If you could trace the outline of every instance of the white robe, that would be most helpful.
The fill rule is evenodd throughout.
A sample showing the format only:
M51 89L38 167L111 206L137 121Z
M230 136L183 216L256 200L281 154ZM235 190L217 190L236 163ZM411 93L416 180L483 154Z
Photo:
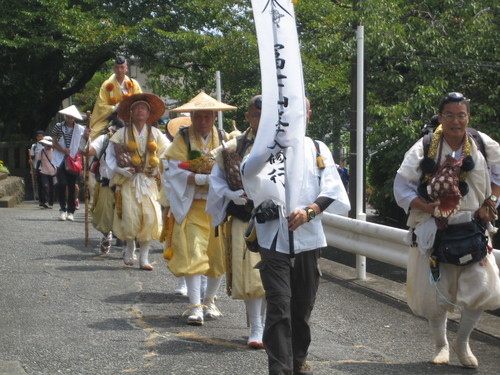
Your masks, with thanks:
M441 279L435 286L431 281L430 276L429 257L431 249L421 249L417 247L410 247L407 271L407 297L409 306L415 314L430 319L440 315L447 310L453 310L455 306L466 307L472 310L488 310L500 307L500 284L499 271L493 255L489 254L483 261L464 266L458 266L447 264L440 264ZM416 209L409 209L410 203L414 198L418 196L417 189L421 175L420 163L424 156L422 140L418 140L406 154L395 179L394 192L397 203L409 213L407 225L411 228L421 228L432 220L431 215ZM475 163L474 169L468 173L466 180L469 186L469 192L462 200L460 212L468 212L472 214L479 208L486 197L491 194L490 175L488 165L495 170L500 164L500 146L486 134L480 133L485 145L488 163L477 148L476 144L471 140L471 155ZM449 145L444 140L441 163L452 151Z

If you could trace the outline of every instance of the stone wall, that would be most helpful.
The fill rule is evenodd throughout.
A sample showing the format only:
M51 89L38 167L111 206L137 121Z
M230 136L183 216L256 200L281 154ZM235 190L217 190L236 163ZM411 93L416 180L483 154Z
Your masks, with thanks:
M24 199L25 195L25 186L24 179L20 177L13 176L9 176L4 173L0 173L0 207L12 207L17 204L21 203Z

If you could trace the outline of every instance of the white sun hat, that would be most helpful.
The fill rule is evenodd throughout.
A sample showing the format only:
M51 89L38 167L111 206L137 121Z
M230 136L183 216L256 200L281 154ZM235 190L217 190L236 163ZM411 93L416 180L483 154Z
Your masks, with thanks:
M46 136L39 142L45 145L52 146L53 144L53 140L51 136Z
M64 114L62 115L70 116L74 118L79 120L83 120L83 119L80 113L75 105L72 105L68 107L59 111L59 113Z

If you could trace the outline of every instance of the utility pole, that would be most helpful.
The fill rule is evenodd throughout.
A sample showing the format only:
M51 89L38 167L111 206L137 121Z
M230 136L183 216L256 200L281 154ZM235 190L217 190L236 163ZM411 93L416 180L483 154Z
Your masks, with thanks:
M349 193L351 205L350 217L359 220L366 220L365 208L365 164L364 155L365 135L364 116L365 118L364 102L364 29L357 21L353 23L356 30L356 42L357 50L356 59L353 59L351 65L351 101L350 164L350 174ZM357 279L362 280L366 280L366 257L358 254L356 256L356 263ZM353 0L353 11L357 11L358 0Z
M350 111L350 144L349 167L349 193L351 205L351 210L348 217L356 218L357 212L361 209L364 213L365 209L365 199L363 199L363 207L358 208L356 202L356 187L358 182L356 177L357 173L357 167L356 162L358 150L357 149L357 138L358 134L357 129L357 107L358 109L357 100L357 72L358 66L356 57L351 60L351 88ZM361 0L353 0L353 11L358 12L358 4ZM359 26L359 22L356 20L353 24L353 30L355 33L358 26ZM365 189L365 181L360 181L363 185L363 196ZM364 104L363 106L363 117L364 115ZM361 153L363 150L359 150Z

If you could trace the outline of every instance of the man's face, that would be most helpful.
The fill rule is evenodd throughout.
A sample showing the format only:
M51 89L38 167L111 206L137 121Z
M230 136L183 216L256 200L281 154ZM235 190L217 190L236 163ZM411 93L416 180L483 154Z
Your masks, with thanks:
M150 113L150 110L148 106L144 103L139 103L135 105L134 105L131 111L131 118L132 122L137 123L146 123Z
M125 77L125 76L128 71L128 66L125 62L124 64L114 64L113 70L116 76L117 80L121 82Z
M252 106L245 115L247 121L249 122L250 126L255 134L257 133L261 115L261 110L253 106Z
M215 118L215 112L208 110L202 110L200 111L194 111L191 116L192 122L192 126L194 126L194 130L199 134L203 136L207 136L211 131L214 124Z
M458 138L462 138L465 134L466 130L470 117L467 107L466 103L460 102L453 102L444 105L442 112L438 116L439 121L442 125L444 134L445 135Z
M66 125L70 125L72 126L75 122L75 118L71 116L67 115L65 115L65 117Z
M312 112L309 99L307 98L305 98L306 102L306 126L307 128L310 122L310 119L312 115Z

